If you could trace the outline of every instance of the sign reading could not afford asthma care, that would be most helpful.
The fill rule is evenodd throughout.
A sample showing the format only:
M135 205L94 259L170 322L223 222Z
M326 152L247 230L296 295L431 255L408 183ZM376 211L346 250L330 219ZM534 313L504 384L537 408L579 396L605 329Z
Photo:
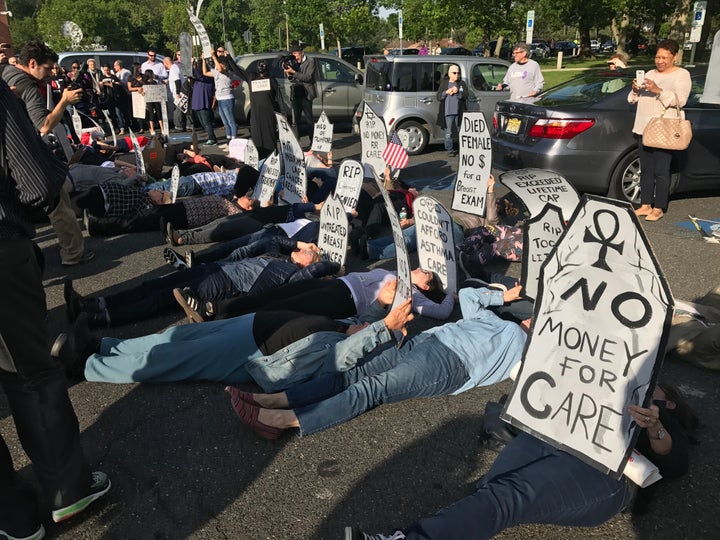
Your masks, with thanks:
M360 122L361 138L361 161L365 168L365 177L384 178L385 160L383 157L383 152L387 144L387 130L384 122L367 103L364 103L363 115Z
M318 246L323 257L327 260L338 263L339 265L343 266L345 262L347 252L348 234L349 223L345 210L341 201L335 194L326 199L320 213L320 228L318 242Z
M453 194L452 209L461 211L476 215L484 216L487 196L487 183L491 173L492 151L492 143L490 134L483 112L467 112L461 117L459 129L459 165Z
M418 196L413 202L413 212L415 223L419 264L422 269L436 273L442 282L443 288L447 294L457 293L457 269L453 230L453 224L450 214L438 201L428 196Z
M362 164L353 160L345 160L340 164L335 193L341 200L346 212L353 212L357 206L364 177Z
M542 268L531 332L525 347L522 367L502 415L503 419L578 457L592 466L617 478L621 475L640 431L626 410L632 404L647 406L659 371L672 315L672 297L666 281L630 204L587 195Z

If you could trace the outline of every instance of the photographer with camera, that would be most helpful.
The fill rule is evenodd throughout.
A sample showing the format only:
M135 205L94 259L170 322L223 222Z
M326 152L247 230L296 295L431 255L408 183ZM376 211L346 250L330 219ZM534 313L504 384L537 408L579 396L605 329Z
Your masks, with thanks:
M291 98L293 113L293 124L298 140L300 136L300 128L301 114L305 115L310 127L309 139L312 143L314 124L312 101L317 97L316 76L316 64L314 59L306 56L299 45L293 45L290 51L295 62L287 62L283 58L283 68L286 75L292 83L291 90Z
M18 64L14 66L6 66L2 73L2 77L9 86L15 88L15 93L24 103L29 117L36 130L43 136L49 135L60 122L67 106L76 104L82 100L83 89L70 87L64 89L58 103L52 110L48 110L48 101L53 101L48 99L48 84L52 75L52 68L59 58L55 52L40 41L30 41L20 51ZM54 210L48 214L49 218L58 238L62 265L69 266L80 264L90 260L94 257L94 252L85 250L83 236L69 198L70 184L67 180L60 193L60 199ZM68 142L64 129L60 129L58 142Z

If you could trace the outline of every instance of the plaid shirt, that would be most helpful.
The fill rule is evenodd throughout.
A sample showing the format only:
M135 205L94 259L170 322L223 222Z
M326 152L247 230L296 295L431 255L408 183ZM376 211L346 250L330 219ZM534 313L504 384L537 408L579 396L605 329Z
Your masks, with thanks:
M99 185L105 199L105 208L107 217L115 217L127 214L134 214L146 208L152 207L152 201L145 191L135 186L128 186L111 182L100 184Z
M232 193L237 177L236 171L228 172L216 172L198 173L191 176L204 195L211 195L226 196Z

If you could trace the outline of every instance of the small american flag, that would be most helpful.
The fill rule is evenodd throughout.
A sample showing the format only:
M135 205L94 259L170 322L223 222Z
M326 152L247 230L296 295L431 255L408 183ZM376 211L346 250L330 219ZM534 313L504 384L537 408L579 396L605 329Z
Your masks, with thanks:
M407 166L409 159L408 155L402 144L397 132L393 132L383 152L382 156L387 165L396 169L401 169Z

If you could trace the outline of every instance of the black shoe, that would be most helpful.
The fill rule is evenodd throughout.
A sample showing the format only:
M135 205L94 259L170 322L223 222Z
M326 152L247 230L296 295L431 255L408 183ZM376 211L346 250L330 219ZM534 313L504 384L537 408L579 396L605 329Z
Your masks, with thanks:
M88 324L89 328L108 328L111 326L111 322L109 314L106 308L101 310L102 311L88 313Z
M344 540L401 540L406 538L405 534L399 530L390 535L378 534L370 534L362 532L359 528L353 527L345 527L345 533Z
M188 266L185 261L183 257L176 251L170 248L165 247L163 251L164 258L167 263L172 266L178 270L184 270L188 268Z
M194 253L192 250L188 250L185 254L185 261L187 268L191 268L193 267L194 259Z
M188 287L181 289L177 288L173 290L173 294L176 300L185 313L190 323L200 323L212 319L212 304L204 302L197 297L193 291Z
M92 503L106 494L111 489L111 483L109 477L104 472L98 471L92 472L92 481L88 494L80 499L64 507L53 510L52 515L53 521L56 523L66 520L78 514L83 511Z
M167 221L165 228L166 238L166 242L172 246L179 246L178 239L178 235L174 228L173 224Z
M55 358L63 364L68 378L74 380L85 380L84 370L88 357L99 351L100 339L91 334L88 326L91 315L85 313L81 313L74 326L72 332L59 334L51 348L51 357Z
M68 278L64 283L64 288L63 292L66 305L67 322L73 323L77 319L79 314L84 311L83 306L83 302L84 298L74 290L72 280Z

